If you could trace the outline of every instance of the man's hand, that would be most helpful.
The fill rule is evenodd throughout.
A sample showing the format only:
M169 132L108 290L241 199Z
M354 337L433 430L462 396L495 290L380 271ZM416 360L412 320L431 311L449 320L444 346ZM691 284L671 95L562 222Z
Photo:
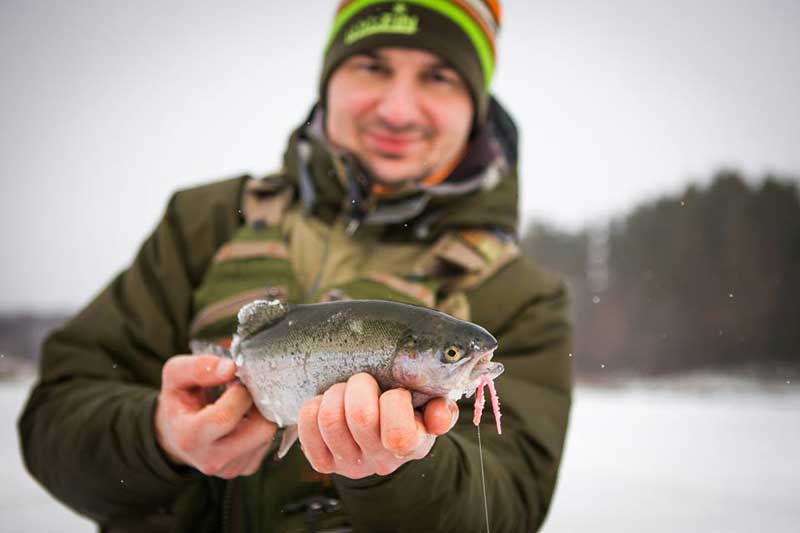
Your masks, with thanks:
M170 358L163 367L162 382L155 417L156 436L158 443L173 463L191 465L205 474L230 479L242 475L249 475L257 471L276 433L276 425L266 420L253 405L252 397L241 384L231 385L214 403L206 404L202 389L232 382L236 370L233 361L214 356L182 355Z
M436 398L426 404L422 414L413 409L410 392L404 389L392 389L381 394L377 383L372 376L362 373L351 377L347 382L334 385L323 394L306 402L300 411L298 426L299 436L305 455L314 469L322 473L335 473L354 479L362 478L372 474L387 475L408 461L424 458L433 446L436 436L444 434L452 428L458 418L458 408L454 403L443 398Z

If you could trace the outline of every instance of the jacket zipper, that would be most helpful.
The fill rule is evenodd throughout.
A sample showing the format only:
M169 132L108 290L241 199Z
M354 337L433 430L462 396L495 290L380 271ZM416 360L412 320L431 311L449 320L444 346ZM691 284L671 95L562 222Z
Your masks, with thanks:
M321 282L323 273L327 263L330 252L331 245L330 244L333 233L336 229L337 223L335 221L331 228L331 234L325 241L324 247L319 269L311 285L305 295L305 301L308 301L317 291Z
M223 503L222 528L222 533L230 533L230 517L232 509L233 485L233 480L225 482L225 487Z

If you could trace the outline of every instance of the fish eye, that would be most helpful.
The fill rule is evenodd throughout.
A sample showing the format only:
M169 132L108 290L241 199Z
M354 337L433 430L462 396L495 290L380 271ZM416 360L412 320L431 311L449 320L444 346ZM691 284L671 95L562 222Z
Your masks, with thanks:
M451 345L446 348L443 353L443 357L446 362L453 363L458 361L462 358L463 354L463 350L459 347L455 345Z

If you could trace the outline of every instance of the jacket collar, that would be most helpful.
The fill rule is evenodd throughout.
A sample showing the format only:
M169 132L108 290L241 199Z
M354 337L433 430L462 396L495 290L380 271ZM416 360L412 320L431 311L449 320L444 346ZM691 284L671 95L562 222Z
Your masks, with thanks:
M322 110L315 106L302 126L292 134L284 159L284 175L295 184L301 202L306 212L330 222L342 213L347 217L348 232L354 234L363 226L399 226L411 230L416 239L430 239L453 227L483 227L517 235L517 129L512 119L493 97L487 124L472 137L464 156L445 180L430 186L408 183L386 195L373 195L370 177L353 156L332 147L324 135Z

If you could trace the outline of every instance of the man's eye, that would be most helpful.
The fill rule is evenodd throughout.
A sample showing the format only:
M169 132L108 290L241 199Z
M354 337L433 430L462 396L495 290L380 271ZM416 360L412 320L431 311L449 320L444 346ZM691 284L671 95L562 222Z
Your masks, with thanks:
M429 80L436 83L440 83L450 85L454 85L458 84L458 80L455 75L439 71L434 71L429 74L428 77Z
M385 73L387 69L379 63L362 63L357 66L358 69L370 73Z

